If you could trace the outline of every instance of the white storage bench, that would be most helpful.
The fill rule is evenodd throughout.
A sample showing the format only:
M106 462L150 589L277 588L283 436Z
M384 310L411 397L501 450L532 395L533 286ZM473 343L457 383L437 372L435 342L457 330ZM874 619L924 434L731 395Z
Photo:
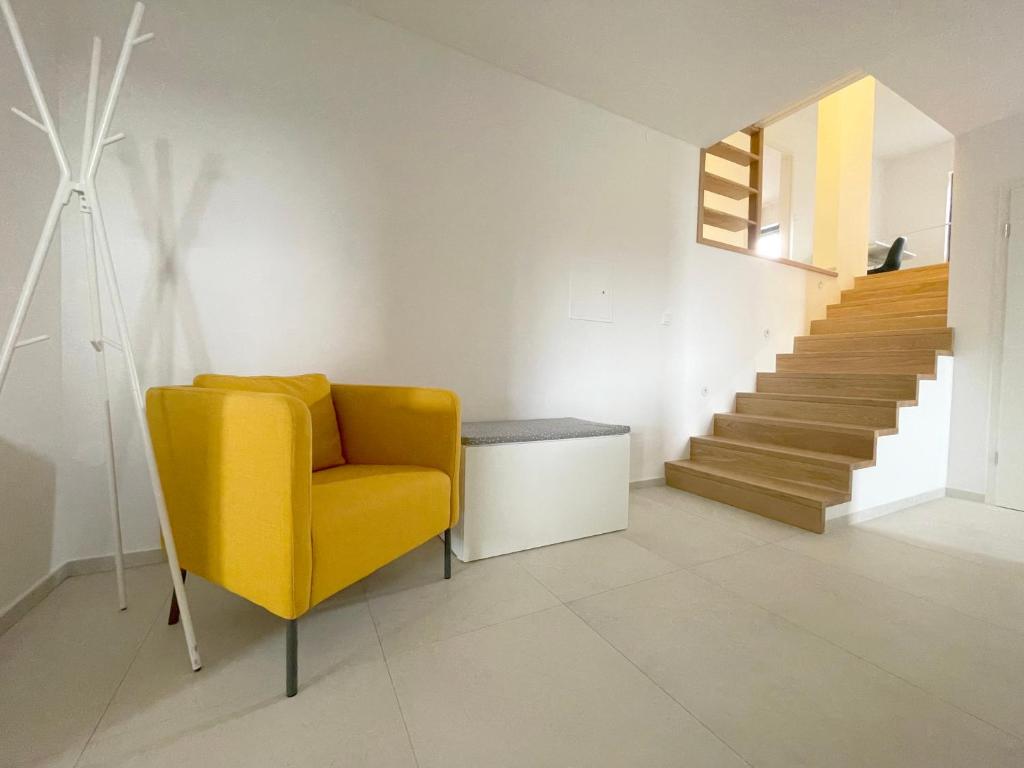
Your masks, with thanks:
M452 536L452 550L461 561L470 561L623 529L628 526L629 480L629 427L597 423L571 418L554 419L463 423L462 430L461 514Z

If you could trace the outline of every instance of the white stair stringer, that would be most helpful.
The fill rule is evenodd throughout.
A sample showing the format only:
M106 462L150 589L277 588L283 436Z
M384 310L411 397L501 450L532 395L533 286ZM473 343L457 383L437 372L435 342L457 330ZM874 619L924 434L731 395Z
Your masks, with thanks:
M900 407L898 433L877 438L876 466L855 470L853 474L851 501L827 508L826 517L828 522L854 523L872 519L935 498L945 495L949 444L953 356L938 356L935 380L921 380L918 385L918 406Z

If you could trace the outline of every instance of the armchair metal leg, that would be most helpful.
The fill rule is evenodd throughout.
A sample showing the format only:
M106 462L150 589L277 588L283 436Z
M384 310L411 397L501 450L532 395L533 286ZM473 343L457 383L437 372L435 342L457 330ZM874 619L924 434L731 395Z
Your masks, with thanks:
M180 612L177 600L177 595L172 590L172 599L168 619L168 625L175 625L179 623L180 616ZM183 583L187 576L187 572L185 569L181 569L181 574Z
M451 528L445 530L444 535L444 579L451 579Z
M297 657L297 619L288 620L286 632L286 693L287 697L292 697L296 695L298 690L297 677L298 668Z

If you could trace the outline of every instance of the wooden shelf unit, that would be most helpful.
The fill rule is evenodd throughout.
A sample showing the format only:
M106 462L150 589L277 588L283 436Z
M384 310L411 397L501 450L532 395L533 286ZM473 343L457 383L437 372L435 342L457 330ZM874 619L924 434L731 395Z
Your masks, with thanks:
M760 234L761 218L761 193L763 185L763 130L758 124L742 129L741 133L749 137L749 149L724 141L720 141L701 151L698 208L698 242L756 255L757 242ZM746 183L708 170L708 156L715 157L745 170ZM746 214L718 209L705 193L710 193L736 201L747 200ZM706 234L705 227L712 227L730 232L747 232L745 245L715 239L713 233Z

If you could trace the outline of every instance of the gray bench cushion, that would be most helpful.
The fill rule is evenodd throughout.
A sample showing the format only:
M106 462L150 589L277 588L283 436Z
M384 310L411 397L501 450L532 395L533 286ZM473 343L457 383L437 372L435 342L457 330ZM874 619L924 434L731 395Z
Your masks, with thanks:
M626 434L630 432L629 426L598 423L574 418L545 419L475 422L463 422L462 427L462 445L471 446L582 438Z

